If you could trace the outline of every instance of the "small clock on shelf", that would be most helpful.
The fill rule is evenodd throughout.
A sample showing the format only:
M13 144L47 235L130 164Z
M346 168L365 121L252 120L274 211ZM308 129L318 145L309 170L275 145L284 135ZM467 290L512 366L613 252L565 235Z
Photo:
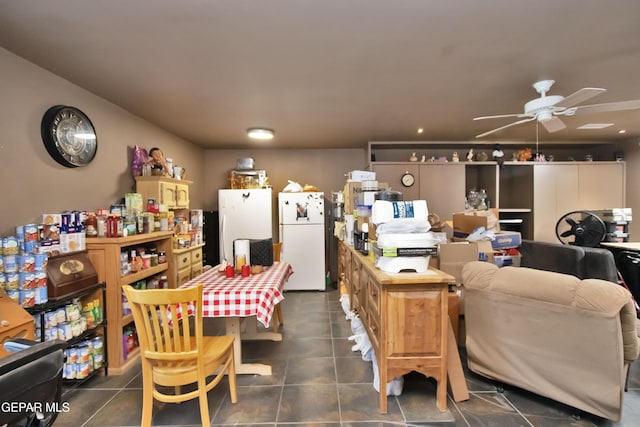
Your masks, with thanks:
M75 168L88 165L96 155L97 149L97 138L94 127L88 116L75 107L60 105L52 106L44 115L41 124L41 134L45 147L52 158L65 167Z
M404 187L410 187L414 185L415 183L415 179L414 175L407 171L403 174L401 178L401 182Z

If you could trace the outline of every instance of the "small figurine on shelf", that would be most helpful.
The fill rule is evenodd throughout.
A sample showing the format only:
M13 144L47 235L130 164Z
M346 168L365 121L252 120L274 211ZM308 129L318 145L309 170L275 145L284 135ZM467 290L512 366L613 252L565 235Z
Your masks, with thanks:
M409 161L413 162L417 162L418 160L417 155L416 157L416 152L412 152L411 157L410 156Z
M458 152L453 152L452 158L452 162L459 162L459 157Z
M483 162L488 160L488 156L486 152L483 151L479 153L477 157L478 157L478 161L482 161Z
M158 147L150 148L149 155L149 159L147 162L151 167L152 175L158 176L172 175L172 171L168 161L165 158L163 152Z
M493 148L494 148L492 155L494 161L496 161L500 167L503 167L504 163L504 154L501 148L500 144L495 144Z
M474 156L473 148L471 148L468 152L466 157L468 162L473 162Z
M421 159L421 163L422 162L424 163L426 160L426 155L422 155Z

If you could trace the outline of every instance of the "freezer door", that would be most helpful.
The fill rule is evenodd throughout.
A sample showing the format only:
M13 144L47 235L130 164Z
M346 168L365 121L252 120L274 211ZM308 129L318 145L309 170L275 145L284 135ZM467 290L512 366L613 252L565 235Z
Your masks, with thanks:
M324 224L324 193L320 192L302 192L300 193L279 193L279 208L280 224L286 225L291 224Z
M325 278L326 272L324 242L324 225L318 224L314 225L283 225L280 229L280 238L282 242L282 260L291 263L294 273L287 281L284 286L284 291L295 290L316 290L323 291L326 287Z
M238 239L263 239L272 238L273 233L272 214L272 189L260 189L240 190L220 189L218 193L220 247L220 262L225 259L229 262L233 263L233 240Z

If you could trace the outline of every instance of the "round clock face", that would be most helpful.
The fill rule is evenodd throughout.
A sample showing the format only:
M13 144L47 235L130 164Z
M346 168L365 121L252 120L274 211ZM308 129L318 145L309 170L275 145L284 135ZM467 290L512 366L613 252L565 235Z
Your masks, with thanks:
M81 111L74 107L58 105L50 108L44 115L41 124L41 133L45 147L54 160L66 167L78 167L85 166L93 160L97 151L97 139L94 127L89 118Z
M415 184L415 179L414 175L408 172L407 172L402 175L401 180L402 185L406 187L410 187Z

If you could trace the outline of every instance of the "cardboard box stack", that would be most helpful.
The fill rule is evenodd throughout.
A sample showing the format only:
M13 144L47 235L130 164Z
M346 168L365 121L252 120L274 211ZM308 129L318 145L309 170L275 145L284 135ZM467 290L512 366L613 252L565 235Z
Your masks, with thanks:
M453 275L460 284L462 267L468 262L478 260L492 262L499 266L520 266L521 255L517 249L521 243L521 236L519 232L507 231L500 231L497 216L497 210L490 210L486 211L475 211L453 214L453 241L439 246L440 270ZM484 227L495 234L495 239L470 242L466 238L479 227Z

